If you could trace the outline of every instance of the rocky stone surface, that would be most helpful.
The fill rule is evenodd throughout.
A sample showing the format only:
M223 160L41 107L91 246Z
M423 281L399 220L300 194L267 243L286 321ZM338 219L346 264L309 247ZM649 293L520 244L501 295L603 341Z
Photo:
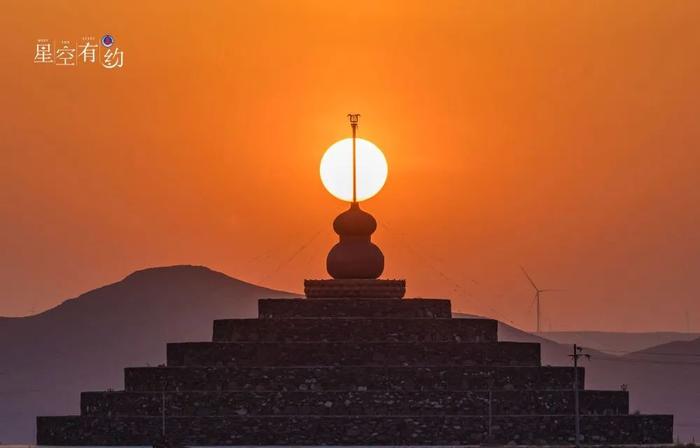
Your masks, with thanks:
M192 365L287 366L355 365L376 366L478 365L489 366L535 366L540 364L540 345L535 343L502 342L488 343L426 342L406 343L382 342L363 343L341 342L337 343L315 342L285 343L263 342L252 343L224 342L195 342L191 343L172 343L167 345L167 365L172 366Z
M497 342L497 321L490 319L422 319L380 318L373 319L361 318L338 318L336 319L318 319L311 325L303 319L227 319L214 321L213 340L217 342L399 342Z
M451 318L451 304L449 300L435 299L341 299L261 299L259 303L259 318L328 318L351 317L378 318Z
M338 279L304 280L304 287L305 296L310 299L323 298L362 298L383 299L387 298L400 299L404 297L406 284L405 280L369 279Z
M236 391L130 392L85 392L81 394L81 414L88 416L139 416L160 415L164 410L167 416L256 415L260 416L301 415L488 415L490 405L492 415L557 415L574 413L573 390L547 391L520 390L514 391L485 391L481 390L461 391L433 391L429 394L419 391L309 391L299 390L272 392ZM582 414L607 415L627 414L629 409L627 391L582 391L580 395L580 410Z
M458 391L469 390L560 390L572 388L573 380L573 369L569 367L533 366L506 367L458 366L400 367L353 366L319 367L251 367L229 366L181 366L177 367L134 367L125 369L125 389L129 391L194 390L198 391L215 390L243 390L266 391L301 390L334 390L338 391L391 390L421 391L448 390ZM582 389L585 384L585 369L578 368L579 383Z
M162 437L163 423L169 441L190 445L469 445L478 444L533 445L571 444L574 439L574 409L573 368L541 366L539 344L496 341L496 321L485 319L449 319L450 301L422 299L323 300L260 300L260 320L236 319L215 321L213 342L173 343L167 346L168 367L125 368L125 391L83 392L80 416L37 417L37 443L49 445L151 445ZM580 390L582 441L599 445L672 443L672 415L629 415L628 392ZM585 378L583 369L578 369L581 388Z
M491 423L491 437L489 437L489 417L439 416L376 416L334 417L328 416L266 417L244 416L200 417L187 416L166 418L166 432L171 439L187 445L473 445L487 442L512 445L534 444L539 445L572 445L574 420L572 416L493 416ZM145 445L161 436L161 417L105 417L69 416L38 419L38 439L40 444L69 445ZM583 416L581 422L584 443L605 444L630 444L672 442L672 417L655 415L639 416L621 416Z

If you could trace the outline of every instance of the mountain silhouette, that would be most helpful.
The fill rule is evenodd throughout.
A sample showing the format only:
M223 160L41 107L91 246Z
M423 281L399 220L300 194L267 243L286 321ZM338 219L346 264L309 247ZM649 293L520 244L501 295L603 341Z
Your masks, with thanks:
M202 341L211 339L212 321L217 318L257 316L257 299L264 297L287 297L291 294L255 286L201 266L173 266L137 271L118 282L88 292L37 315L18 318L0 318L0 443L28 442L35 439L35 416L40 415L75 414L79 411L80 391L123 388L123 367L157 365L165 362L166 343L176 341Z
M0 443L27 443L35 440L35 416L40 415L78 414L80 391L123 388L123 368L129 366L157 365L165 362L166 343L177 341L203 341L211 339L212 321L216 319L257 316L257 299L267 297L292 297L297 295L256 286L200 266L173 266L137 271L118 282L93 290L37 315L19 318L0 318ZM676 434L684 440L700 436L700 362L700 357L661 355L657 353L678 353L690 355L700 353L700 339L666 344L623 356L611 355L589 349L593 360L581 363L586 369L586 387L592 389L617 389L624 383L630 388L630 409L648 413L675 413ZM571 346L558 343L499 322L499 339L506 341L537 342L541 344L542 363L546 365L570 365ZM477 317L456 314L455 317Z
M652 360L660 362L677 361L687 361L691 357L690 361L700 362L700 336L691 340L674 341L637 351L626 355L626 359L643 360Z
M577 344L613 354L621 354L639 351L652 347L671 342L692 340L700 337L699 333L681 332L615 332L593 331L551 331L538 333L542 336L550 340L565 344Z

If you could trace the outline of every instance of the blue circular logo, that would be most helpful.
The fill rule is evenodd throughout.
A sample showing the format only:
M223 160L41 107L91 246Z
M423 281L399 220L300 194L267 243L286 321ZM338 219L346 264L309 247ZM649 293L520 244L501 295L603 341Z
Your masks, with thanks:
M113 36L109 34L105 34L101 39L101 42L104 47L108 48L112 46L114 42L114 40Z

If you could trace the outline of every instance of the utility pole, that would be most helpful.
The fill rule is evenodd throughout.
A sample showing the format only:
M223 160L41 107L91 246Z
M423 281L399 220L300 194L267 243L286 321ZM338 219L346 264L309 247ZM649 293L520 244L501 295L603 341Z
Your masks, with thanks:
M574 392L575 430L575 447L580 448L580 442L581 438L580 431L580 422L579 399L578 370L578 358L583 357L590 360L590 355L588 354L582 353L582 348L574 344L573 347L573 353L569 356L572 358L574 366L574 380L573 384Z

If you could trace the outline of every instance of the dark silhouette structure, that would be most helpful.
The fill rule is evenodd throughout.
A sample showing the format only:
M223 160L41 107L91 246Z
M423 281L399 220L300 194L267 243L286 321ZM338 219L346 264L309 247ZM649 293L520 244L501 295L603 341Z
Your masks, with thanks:
M384 267L384 257L380 249L371 242L371 234L376 230L377 224L373 216L360 209L358 202L353 202L348 210L340 214L334 221L333 225L334 231L340 236L340 242L333 247L327 256L327 271L335 279L376 279L382 274Z
M306 299L260 299L257 319L215 320L212 342L168 343L166 366L125 369L124 391L88 392L81 393L81 415L37 418L37 443L44 445L369 445L573 444L579 431L581 443L612 444L652 444L673 442L673 417L669 415L629 415L628 391L584 390L584 372L581 368L541 366L539 343L498 342L497 321L489 319L452 319L451 301L438 299L404 299L405 281L377 279L384 258L369 238L377 223L354 204L333 223L342 240L329 254L329 271L339 273L338 278L305 281Z
M380 249L371 242L371 234L376 230L377 224L373 216L360 209L359 202L352 202L349 209L339 215L333 222L334 231L339 235L340 241L330 251L327 257L327 270L333 279L315 280L305 280L305 295L309 298L349 298L380 299L388 298L401 299L405 293L405 280L378 279L384 268L384 257Z
M376 279L382 274L384 266L384 258L380 249L371 242L371 235L376 230L377 224L373 216L360 209L357 199L356 136L360 114L348 114L352 130L352 200L350 209L340 214L334 221L333 225L334 231L340 236L340 242L333 247L327 258L327 270L334 279Z
M333 279L305 281L306 299L260 299L257 319L231 319L214 321L212 342L168 343L166 367L126 368L124 391L83 392L80 416L37 417L37 443L44 445L151 445L163 439L169 444L206 445L471 445L475 444L564 445L577 442L601 444L652 444L673 442L672 415L629 415L628 392L584 390L583 368L541 366L539 343L498 342L497 321L489 319L453 319L449 299L404 299L405 280L380 280L385 258L370 239L377 222L355 202L333 222L341 241L328 254L327 267ZM350 116L355 137L358 116Z
M352 201L349 209L337 216L333 223L333 229L339 236L340 240L330 251L327 257L326 268L333 280L305 280L305 293L308 298L402 298L405 293L405 281L379 279L384 269L384 257L379 247L371 242L371 236L377 228L377 223L374 217L361 209L357 197L356 139L360 114L348 114L352 130Z
M260 299L258 319L231 319L214 321L213 342L173 343L167 346L167 366L126 368L124 391L86 392L81 395L81 416L37 417L37 442L46 445L150 445L162 438L163 428L170 442L192 445L430 445L495 443L540 444L573 444L575 431L575 374L580 388L584 388L585 374L582 368L541 366L539 343L497 342L497 321L488 319L452 319L449 300L427 299L305 299ZM632 444L672 443L673 416L668 415L629 415L628 391L579 390L581 443Z

